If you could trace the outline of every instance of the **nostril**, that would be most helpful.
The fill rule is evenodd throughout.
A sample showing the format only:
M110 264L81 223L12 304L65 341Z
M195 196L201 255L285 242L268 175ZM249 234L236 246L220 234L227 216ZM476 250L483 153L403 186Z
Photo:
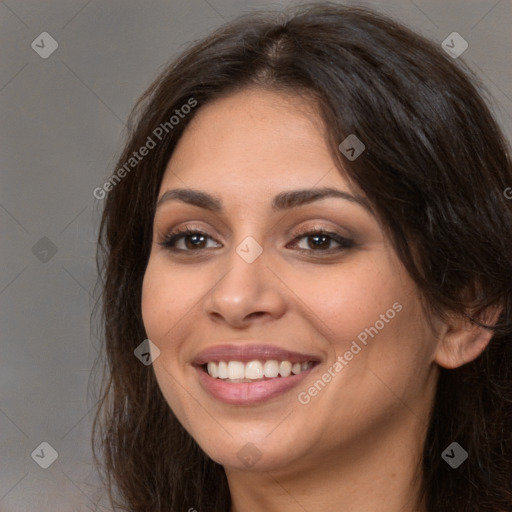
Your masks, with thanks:
M265 315L265 312L261 311L263 312L254 312L248 315L247 318L257 318L263 315Z

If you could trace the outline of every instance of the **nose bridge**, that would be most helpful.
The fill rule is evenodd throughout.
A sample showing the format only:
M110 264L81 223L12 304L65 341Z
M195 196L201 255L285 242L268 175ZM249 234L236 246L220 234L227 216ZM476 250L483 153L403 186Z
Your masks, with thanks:
M241 242L232 245L229 255L226 259L226 270L221 278L213 288L206 301L206 311L210 314L222 317L229 323L240 324L251 315L255 313L262 314L267 313L273 316L281 314L284 302L276 282L267 268L268 258L262 246L254 237L249 235L244 237Z
M235 304L247 303L249 298L256 299L266 286L262 281L265 280L265 264L266 256L264 253L262 245L252 236L246 236L242 241L232 247L229 255L227 259L227 272L215 288L220 299L225 301L229 301Z

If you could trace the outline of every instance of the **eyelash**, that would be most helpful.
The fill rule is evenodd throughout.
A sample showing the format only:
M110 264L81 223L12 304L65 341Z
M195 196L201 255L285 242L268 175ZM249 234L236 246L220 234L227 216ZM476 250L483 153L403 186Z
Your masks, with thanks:
M339 247L332 249L321 249L317 250L309 249L296 249L300 252L305 253L322 253L330 255L334 252L340 252L347 249L352 248L354 244L353 240L341 236L335 233L334 233L321 228L317 229L305 229L295 233L292 242L296 242L303 238L315 236L321 236L329 238L339 244ZM185 228L179 228L165 236L164 240L158 244L171 251L185 253L196 253L205 249L176 249L174 246L177 240L194 235L198 235L213 239L206 233L197 229L187 227Z

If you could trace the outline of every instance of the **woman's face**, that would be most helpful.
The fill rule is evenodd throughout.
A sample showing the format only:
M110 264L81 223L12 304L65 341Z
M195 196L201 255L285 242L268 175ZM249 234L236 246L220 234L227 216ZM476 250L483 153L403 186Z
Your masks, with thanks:
M347 463L399 436L407 439L425 424L438 376L433 363L436 342L424 318L417 289L387 240L378 221L367 206L363 195L340 173L326 146L324 127L312 104L298 97L260 89L248 89L203 106L184 133L165 171L154 221L153 244L143 284L142 311L147 336L161 351L152 364L162 393L181 423L209 456L227 468L259 470L296 469L343 460ZM175 230L188 228L191 232L162 244ZM338 192L324 195L327 188Z

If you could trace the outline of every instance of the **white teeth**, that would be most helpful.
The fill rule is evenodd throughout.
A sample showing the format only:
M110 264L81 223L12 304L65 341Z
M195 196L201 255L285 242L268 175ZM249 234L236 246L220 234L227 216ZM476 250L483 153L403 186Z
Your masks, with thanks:
M245 378L254 380L261 379L264 375L263 364L259 361L255 360L250 362L245 365ZM213 377L211 373L209 374Z
M301 363L295 363L292 365L291 372L294 374L300 374L302 370Z
M297 375L313 366L311 361L299 363L292 363L288 361L268 360L264 362L254 360L247 363L239 361L233 361L207 362L207 372L211 377L232 382L242 382L250 380L261 380L265 378L288 377L291 375Z
M291 373L292 364L288 361L282 361L279 366L279 374L283 377L288 377Z
M209 374L210 375L215 378L219 377L218 376L218 373L217 364L213 362L211 362L207 364L207 370Z
M227 363L222 361L218 363L218 378L220 379L224 379L228 378L228 374Z
M263 367L265 377L270 378L274 378L278 376L279 374L279 364L277 360L270 360L266 361Z
M228 364L227 368L228 372L228 378L232 380L237 379L244 379L245 375L245 367L244 363L237 361L229 361Z

